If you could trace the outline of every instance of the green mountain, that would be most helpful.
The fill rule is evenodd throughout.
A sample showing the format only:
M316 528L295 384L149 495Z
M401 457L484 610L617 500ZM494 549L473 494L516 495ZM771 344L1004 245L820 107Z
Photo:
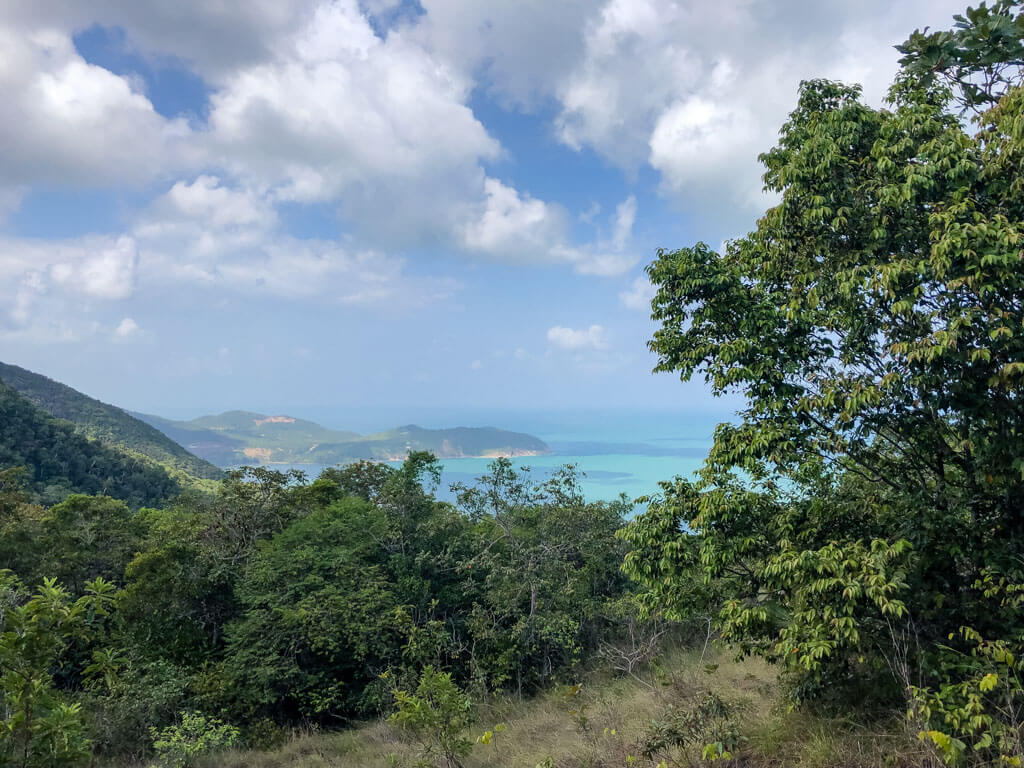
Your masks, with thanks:
M412 450L427 450L442 458L514 456L547 454L550 450L544 442L533 436L489 427L479 428L426 429L411 425L365 436L354 432L333 430L312 422L287 416L272 416L242 411L232 411L216 416L205 416L189 421L175 421L144 414L133 414L198 455L221 466L258 463L305 464L332 464L360 459L401 460Z
M70 493L103 494L123 500L133 507L155 505L181 492L181 485L164 470L150 461L135 457L91 439L77 432L71 423L53 418L5 383L0 380L0 470L15 467L25 467L28 490L33 500L49 505L61 501Z
M138 419L121 409L87 396L65 385L17 366L0 363L0 379L33 404L53 417L71 422L78 433L106 445L154 462L174 473L205 479L218 479L223 473L218 467L190 453L160 430Z

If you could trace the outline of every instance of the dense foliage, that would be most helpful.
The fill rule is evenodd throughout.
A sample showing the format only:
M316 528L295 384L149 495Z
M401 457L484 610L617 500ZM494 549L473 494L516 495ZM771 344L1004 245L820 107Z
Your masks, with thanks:
M310 482L301 472L248 468L230 472L213 496L185 495L164 507L131 512L124 503L100 496L73 495L49 508L29 504L13 469L0 476L0 568L6 568L6 626L22 626L42 606L70 618L34 623L49 633L38 654L19 639L2 664L35 665L48 711L73 720L75 741L59 756L46 740L24 766L68 765L89 753L140 755L156 747L162 765L186 764L195 752L236 738L219 720L239 729L247 743L260 744L293 724L331 726L405 706L409 728L420 728L419 714L407 709L420 699L446 705L497 690L525 695L557 681L571 682L600 648L616 642L620 603L628 589L620 570L623 548L615 536L629 505L585 502L571 467L538 482L503 458L476 485L458 487L459 504L436 501L430 490L440 473L433 455L413 452L400 468L367 461L327 470ZM21 694L9 689L0 703L9 735L0 729L0 749L19 749L26 739L14 721ZM458 713L441 713L448 734L438 747L453 760L461 748ZM102 595L102 617L90 607ZM36 596L22 585L42 585Z
M703 376L716 393L739 392L747 400L737 424L720 426L700 481L665 484L664 494L624 535L633 546L626 567L649 588L649 601L675 615L711 612L726 640L784 664L798 699L832 697L882 706L905 699L923 735L952 762L969 755L1020 760L1024 703L1020 685L1024 630L1020 596L1024 575L1024 89L1020 87L1024 26L1017 2L969 10L952 32L915 33L902 48L904 66L890 92L889 110L863 105L858 88L827 81L807 81L775 148L763 155L765 186L781 198L750 234L715 252L703 244L660 254L648 272L658 291L652 306L660 326L651 343L660 370ZM960 119L962 108L979 112L971 128Z
M71 422L78 433L105 445L128 452L137 458L148 459L173 472L204 479L219 479L223 473L219 468L193 455L160 431L120 409L89 397L65 385L17 366L0 363L0 380L52 417Z
M180 492L181 486L166 471L150 462L132 457L77 433L70 423L52 418L0 381L0 468L23 467L27 470L27 489L34 498L45 503L55 503L71 493L103 494L126 501L133 508L159 503Z

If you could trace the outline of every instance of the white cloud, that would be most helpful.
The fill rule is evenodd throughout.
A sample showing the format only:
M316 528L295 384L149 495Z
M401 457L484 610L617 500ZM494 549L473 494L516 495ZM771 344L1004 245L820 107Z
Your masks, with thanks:
M275 199L305 202L341 199L343 214L360 229L381 238L448 232L460 219L460 211L481 197L483 175L479 161L496 157L500 147L466 105L473 81L433 60L419 45L396 32L381 40L352 0L320 5L308 24L294 35L277 41L270 59L232 72L211 99L210 145L220 163L248 185L271 189Z
M512 261L561 263L570 264L578 273L605 276L620 274L636 263L637 257L630 249L633 226L636 214L636 200L630 196L617 207L610 237L581 245L571 243L569 236L569 218L561 207L525 195L495 179L488 178L485 183L487 198L480 217L466 224L463 231L463 244L468 250Z
M347 305L371 306L394 311L443 300L460 288L454 279L408 275L403 259L341 241L296 238L281 231L273 206L255 190L226 186L214 177L202 176L191 182L179 182L155 201L129 233L118 237L87 237L62 240L0 239L0 308L0 332L40 341L63 341L81 336L90 325L89 317L103 305L125 300L139 292L156 291L164 295L177 284ZM126 338L131 327L123 324L115 337Z
M602 350L608 347L607 333L601 325L594 324L584 329L576 329L560 326L554 326L547 331L547 339L550 344L561 349L572 351L590 350Z
M379 304L386 301L411 306L444 298L458 288L454 280L407 277L403 259L342 242L319 239L300 239L281 232L273 205L266 195L253 189L228 186L213 176L202 176L190 183L180 182L155 201L133 232L142 255L142 276L152 283L169 280L294 298L312 297L343 304Z
M476 371L480 370L484 367L482 361L478 360L473 360L470 366L471 370Z
M0 313L15 327L40 322L40 304L61 294L80 305L123 300L141 286L171 280L293 297L326 297L346 303L415 302L452 293L454 281L411 278L399 253L418 248L521 263L563 264L584 275L620 275L635 265L636 198L629 197L603 222L594 207L579 214L595 234L580 238L573 213L494 178L504 150L470 108L472 95L486 92L508 107L555 114L551 131L565 146L595 153L632 173L647 166L657 172L663 193L687 208L699 236L727 236L762 203L756 154L771 145L803 78L822 76L864 81L869 99L879 101L896 65L892 46L916 26L946 24L963 0L890 4L844 0L826 5L764 0L566 0L559 2L421 0L422 13L405 12L394 0L241 0L156 2L137 0L9 0L0 7L0 219L36 184L106 186L128 183L167 190L118 236L42 241L9 239L0 243ZM207 124L167 119L155 111L140 77L122 76L85 61L75 48L72 34L96 23L124 29L129 50L154 60L170 55L202 76L211 91ZM296 238L287 233L284 204L320 202L350 224L351 234L334 240ZM645 290L635 284L619 297L626 306L643 304Z
M16 327L24 327L30 324L32 317L32 309L38 297L45 292L42 272L32 270L24 274L19 282L10 306L9 319Z
M141 332L140 327L134 319L130 317L125 317L120 322L113 332L116 339L125 340L138 336Z
M668 32L685 23L686 15L681 6L669 0L610 0L588 24L583 55L557 89L562 108L556 122L560 138L572 148L594 147L618 164L634 168L644 161L650 125L660 109L677 91L692 88L701 74L699 63L678 36Z
M491 255L526 261L549 258L552 248L562 241L567 225L567 218L561 209L525 195L495 179L489 178L485 180L486 202L481 216L465 225L463 238L464 244L468 249L487 253Z
M261 198L251 190L234 190L222 185L216 176L201 175L191 183L179 180L166 195L167 206L172 211L186 217L200 218L220 230L231 228L247 229L251 228L264 229L276 223L276 213L266 200Z
M896 69L897 54L892 47L916 27L949 25L951 15L963 9L961 0L915 1L896 4L846 0L815 6L793 0L726 0L684 3L680 0L607 0L595 3L529 4L530 27L559 30L558 54L531 45L530 32L504 20L501 11L479 10L458 0L437 0L426 5L473 39L486 38L487 48L476 53L475 42L461 58L451 34L429 19L422 22L436 48L468 68L477 67L488 86L515 102L531 102L524 92L528 83L532 100L553 99L559 105L554 127L560 140L571 148L592 150L631 172L647 165L661 174L665 194L708 220L708 226L748 219L751 213L764 205L756 156L774 143L776 132L795 103L799 81L818 76L863 83L868 100L879 103ZM537 61L523 63L506 48L532 52ZM481 36L467 31L492 21ZM516 76L534 72L534 63L545 76ZM456 7L469 18L458 22Z
M97 298L110 300L127 298L134 290L136 269L138 258L135 240L123 235L112 242L95 244L88 241L57 251L57 259L50 267L50 275L54 283L68 290Z
M559 0L555 2L512 0L420 0L426 14L402 28L403 33L421 41L431 54L475 78L489 93L507 104L533 108L548 98L552 83L574 66L582 52L584 23L601 7L602 0Z
M184 120L169 121L160 116L132 81L84 61L75 49L69 32L41 23L25 26L7 23L0 12L0 47L5 53L0 69L0 147L0 187L5 188L7 201L18 187L37 182L55 182L97 185L110 183L146 181L164 169L185 162L190 131Z
M135 240L130 237L99 237L95 236L56 241L9 238L0 240L0 308L0 334L17 334L26 339L39 342L74 340L99 328L87 318L92 307L111 304L129 297L135 292L138 279L138 254Z
M629 244L637 212L637 204L635 196L630 196L617 206L611 243L614 249L620 251L625 250Z
M619 294L620 301L625 307L635 310L645 310L649 312L651 308L651 301L655 294L655 290L653 286L646 277L638 277L631 284L629 288Z
M0 285L18 285L19 296L40 295L57 286L69 292L95 299L108 300L124 299L132 294L136 279L137 253L135 241L130 237L89 237L58 241L11 238L0 240ZM21 307L26 304L19 300Z

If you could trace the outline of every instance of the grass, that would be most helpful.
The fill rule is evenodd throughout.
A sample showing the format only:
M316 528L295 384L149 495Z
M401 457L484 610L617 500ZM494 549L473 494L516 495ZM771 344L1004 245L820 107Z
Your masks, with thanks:
M473 739L500 722L506 727L487 744L477 743L464 763L465 768L497 766L504 768L653 768L664 757L669 768L708 764L700 760L700 746L647 759L641 750L652 720L663 718L672 707L686 708L711 691L739 708L735 721L743 740L731 759L715 761L722 766L818 768L891 768L933 765L930 754L897 722L866 725L846 718L830 718L789 711L781 705L775 670L755 658L735 661L721 652L702 665L699 652L677 651L642 679L612 678L598 672L588 677L574 694L567 686L528 700L496 699L481 705ZM419 752L419 745L382 720L340 732L297 732L283 746L267 751L235 750L209 757L201 768L363 768L367 766L414 766Z

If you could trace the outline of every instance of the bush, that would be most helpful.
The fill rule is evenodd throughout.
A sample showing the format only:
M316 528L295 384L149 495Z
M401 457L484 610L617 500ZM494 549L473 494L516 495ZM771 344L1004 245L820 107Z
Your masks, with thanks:
M393 690L396 710L390 718L391 722L413 733L422 745L422 763L428 765L436 763L436 759L442 759L448 768L462 768L461 759L467 756L472 749L473 743L466 735L466 731L475 719L472 701L451 679L451 674L436 671L433 667L427 666L422 673L415 693L397 689Z
M238 740L240 730L215 718L209 718L197 712L182 712L180 724L167 727L161 730L151 729L154 750L157 756L154 768L192 768L196 763L196 758L230 747Z

